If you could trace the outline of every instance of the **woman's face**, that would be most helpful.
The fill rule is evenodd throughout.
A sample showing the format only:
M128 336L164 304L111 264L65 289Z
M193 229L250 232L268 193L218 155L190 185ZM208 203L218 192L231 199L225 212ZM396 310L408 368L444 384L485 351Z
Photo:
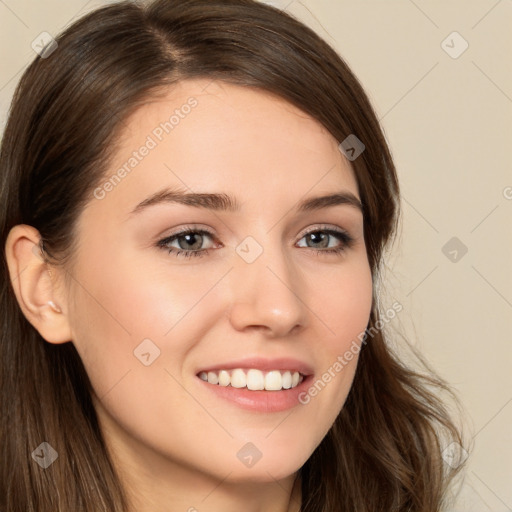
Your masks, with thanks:
M73 340L93 385L98 416L109 445L119 459L155 477L165 471L184 470L236 481L267 481L284 478L298 471L324 437L344 404L356 370L358 337L367 327L372 301L372 280L364 243L362 211L346 197L360 199L353 172L334 139L321 125L291 105L264 92L218 82L184 81L164 95L140 107L125 124L124 132L108 172L79 219L77 234L79 242L66 304ZM310 202L313 198L336 195L338 199ZM350 361L342 356L349 350L355 355Z

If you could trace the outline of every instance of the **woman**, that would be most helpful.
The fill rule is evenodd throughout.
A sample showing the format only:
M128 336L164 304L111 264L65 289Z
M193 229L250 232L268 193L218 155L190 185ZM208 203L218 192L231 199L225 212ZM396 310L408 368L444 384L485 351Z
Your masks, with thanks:
M171 511L186 510L347 511L441 511L449 481L460 465L444 463L441 451L462 441L436 394L443 384L405 368L387 348L382 329L401 309L399 302L383 313L375 291L384 248L396 229L400 190L390 153L368 98L342 59L313 32L287 14L251 0L159 0L144 7L127 1L98 9L70 26L25 72L16 91L1 148L2 197L1 230L5 251L1 297L1 439L3 456L0 509L8 511Z

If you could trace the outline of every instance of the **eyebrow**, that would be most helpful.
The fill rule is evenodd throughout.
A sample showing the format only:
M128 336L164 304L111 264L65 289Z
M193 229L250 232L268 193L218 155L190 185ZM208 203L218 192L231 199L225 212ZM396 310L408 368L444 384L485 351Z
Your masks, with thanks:
M159 204L171 203L181 204L190 206L218 211L237 212L241 211L241 203L235 198L223 193L193 193L180 190L166 188L148 197L138 204L130 213L130 215L138 213L151 206ZM331 194L309 198L299 202L296 208L299 213L307 212L338 205L347 205L356 208L363 213L363 206L360 200L353 193L346 191L342 191Z

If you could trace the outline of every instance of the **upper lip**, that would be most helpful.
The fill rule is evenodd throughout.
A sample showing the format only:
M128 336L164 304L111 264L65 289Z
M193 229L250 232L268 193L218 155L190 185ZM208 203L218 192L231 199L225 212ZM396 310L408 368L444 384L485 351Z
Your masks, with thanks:
M280 358L272 358L253 357L228 361L201 368L197 373L212 371L229 370L240 368L241 369L258 369L262 371L281 370L297 371L305 376L312 375L314 372L310 365L297 359L284 357Z

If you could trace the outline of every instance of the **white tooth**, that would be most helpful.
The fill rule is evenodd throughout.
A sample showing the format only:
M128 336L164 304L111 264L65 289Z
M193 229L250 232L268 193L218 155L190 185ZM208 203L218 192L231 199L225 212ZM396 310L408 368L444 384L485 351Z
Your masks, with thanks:
M218 384L219 382L219 378L216 372L211 372L210 370L207 375L207 379L210 384Z
M264 377L262 371L255 369L249 369L247 375L246 379L247 385L248 390L264 390Z
M290 371L286 371L282 376L282 387L285 389L290 389L292 385L292 376Z
M224 370L221 370L219 373L219 378L218 378L220 387L221 386L227 386L229 385L231 380L228 372Z
M268 390L280 390L282 387L282 380L281 373L278 371L271 371L266 374L265 379L265 389Z
M202 380L207 381L207 376L206 372L200 372L199 376Z
M300 376L299 372L294 372L292 375L292 387L296 387L297 386L299 382L299 378Z
M236 369L232 372L231 379L231 386L237 388L241 388L246 387L247 382L245 372L241 369Z

